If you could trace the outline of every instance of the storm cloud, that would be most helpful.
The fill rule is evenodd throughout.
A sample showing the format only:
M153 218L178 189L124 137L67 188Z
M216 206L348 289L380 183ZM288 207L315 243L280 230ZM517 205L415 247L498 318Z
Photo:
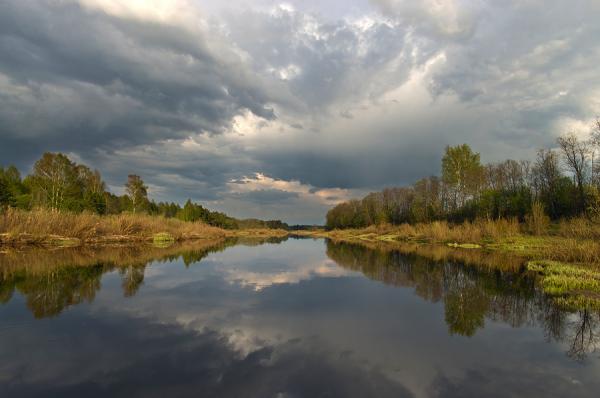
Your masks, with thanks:
M269 96L258 78L239 66L237 55L225 46L219 46L201 30L194 31L178 25L116 16L71 2L37 1L10 1L0 4L0 82L3 94L0 121L0 132L4 140L27 143L42 149L71 150L85 153L100 146L110 149L117 147L149 144L168 139L185 138L194 133L220 133L230 125L232 117L246 109L267 120L274 118L273 110L265 105ZM2 157L8 157L14 152L9 145L3 145Z
M111 188L118 193L128 173L137 172L148 182L153 199L183 201L188 197L240 217L269 216L291 222L322 222L325 210L334 202L387 186L411 183L422 176L438 173L444 146L467 142L488 162L509 158L531 158L539 147L553 146L558 133L587 128L600 112L600 24L600 3L592 0L571 2L538 0L491 2L448 0L387 0L278 3L270 0L221 2L202 0L170 0L126 3L110 0L62 0L22 1L10 0L0 3L0 156L2 165L14 163L25 173L43 151L60 151L101 170ZM266 177L251 186L254 190L240 192L232 182L254 178L257 174Z

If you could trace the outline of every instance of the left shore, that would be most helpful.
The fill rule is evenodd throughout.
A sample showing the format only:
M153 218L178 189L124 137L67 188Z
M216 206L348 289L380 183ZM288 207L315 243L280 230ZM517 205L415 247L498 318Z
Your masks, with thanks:
M0 248L31 246L66 246L105 245L127 243L143 243L168 244L172 242L199 239L217 239L231 237L280 237L288 235L288 231L277 229L240 229L228 230L208 225L202 222L187 222L172 218L142 214L125 213L114 215L100 215L89 213L80 213L60 212L42 209L27 211L8 208L0 217Z

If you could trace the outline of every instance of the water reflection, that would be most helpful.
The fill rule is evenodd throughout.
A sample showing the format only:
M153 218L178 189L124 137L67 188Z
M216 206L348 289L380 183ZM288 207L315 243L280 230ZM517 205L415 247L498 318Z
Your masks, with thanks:
M205 242L167 248L139 247L21 252L0 255L0 357L0 396L121 396L298 397L331 396L335 397L472 396L504 395L521 396L596 396L599 386L600 362L594 352L600 330L599 313L587 311L567 312L553 305L535 286L535 281L515 263L508 262L499 271L463 254L440 249L425 254L415 247L394 250L320 241L290 239L283 244L248 241Z
M117 271L121 277L121 284L124 297L132 297L137 293L143 283L147 265L152 262L166 263L181 259L186 267L199 262L210 253L221 251L236 244L255 245L266 243L281 243L287 238L267 239L236 239L195 241L164 248L152 246L129 246L45 249L35 248L22 251L11 251L0 255L0 303L8 303L16 290L25 297L27 305L35 318L51 317L58 315L67 307L85 302L91 303L100 289L102 276L107 272Z
M580 360L596 350L600 336L600 313L584 309L570 313L557 306L535 286L535 279L514 263L505 271L448 260L447 255L453 251L442 248L444 255L437 253L433 260L416 253L412 247L404 250L327 241L327 256L336 262L322 261L302 264L294 268L270 265L264 262L249 269L232 266L223 270L224 280L259 291L272 285L296 283L314 277L335 277L344 275L344 268L359 272L372 279L396 286L411 287L419 297L432 302L443 302L445 320L449 333L470 337L485 327L486 319L504 322L512 327L537 326L543 328L547 340L569 343L568 355ZM25 297L27 307L36 318L52 317L58 315L67 307L85 302L91 303L100 289L102 276L107 272L118 271L124 298L134 296L143 284L147 265L151 262L168 262L180 259L186 267L199 262L210 253L220 251L237 244L252 246L268 243L282 243L286 238L263 240L256 239L212 241L163 248L130 246L80 249L65 248L53 250L37 249L0 255L0 303L8 303L16 290Z
M396 286L411 287L419 297L432 302L443 301L445 318L449 333L470 337L485 326L485 320L501 321L513 327L535 326L543 328L547 339L571 344L567 355L576 359L584 359L587 354L595 351L600 337L600 313L585 309L573 313L560 308L535 285L535 279L521 267L515 264L510 265L509 271L481 266L472 261L470 266L447 258L457 253L441 247L446 256L436 255L434 260L415 253L411 246L407 249L383 247L374 248L363 245L327 241L327 255L343 267L361 272L369 278Z

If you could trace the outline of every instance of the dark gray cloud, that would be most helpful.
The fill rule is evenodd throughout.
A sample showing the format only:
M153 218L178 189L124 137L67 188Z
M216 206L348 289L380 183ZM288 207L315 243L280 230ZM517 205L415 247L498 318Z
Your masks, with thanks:
M409 184L424 176L440 174L440 166L435 160L444 148L439 143L427 141L423 142L416 142L408 137L404 140L395 138L392 133L389 142L383 147L375 148L368 142L363 146L363 150L357 149L343 153L332 153L311 147L300 150L265 152L258 155L265 165L265 170L275 177L286 180L293 179L298 179L309 182L317 187L339 187L347 189L378 189L383 186ZM431 148L421 148L427 144L431 144ZM419 151L414 150L419 147Z
M268 95L257 77L243 69L235 54L226 47L211 50L208 42L220 39L181 27L150 21L122 18L98 11L89 10L78 4L69 2L8 1L0 4L0 83L3 93L0 97L0 134L3 160L16 161L23 157L29 160L43 150L72 150L86 154L99 147L111 148L151 143L167 139L182 138L199 133L219 133L229 126L232 117L246 109L266 119L274 118L273 110L267 106ZM16 143L30 148L28 152L15 154L12 147Z
M410 90L389 96L391 101L401 100L397 106L383 104L389 111L369 120L369 111L358 107L355 119L366 119L370 123L330 123L320 127L331 138L315 137L316 145L296 145L261 153L268 165L276 165L267 171L281 178L299 178L317 186L366 187L410 183L423 176L439 172L441 154L445 145L467 142L482 153L484 161L495 161L508 157L525 158L533 156L536 148L555 145L556 135L569 129L572 121L588 121L600 111L600 77L590 66L600 61L598 42L600 29L595 21L600 14L598 3L581 0L575 8L560 2L506 2L487 4L451 1L434 2L374 1L379 6L396 31L410 32L403 36L404 46L415 53L411 71L422 72L420 86L427 89L430 99L420 102L418 91ZM367 74L354 85L362 89L373 76ZM363 134L353 134L354 124L360 125ZM391 91L398 83L386 77ZM393 72L402 81L403 73L400 69ZM399 46L389 47L392 52L402 51ZM382 100L369 105L382 107ZM342 107L341 117L350 112ZM410 103L410 94L419 106Z
M11 0L0 3L0 156L3 164L15 163L26 171L44 150L63 151L101 170L112 187L120 187L130 171L143 175L156 199L182 201L189 197L238 215L263 213L284 218L297 210L299 198L292 193L274 195L269 186L248 195L246 207L231 190L230 182L259 172L284 181L297 181L311 189L342 188L362 192L390 185L410 183L423 176L438 173L443 147L466 142L482 153L484 161L532 157L538 147L554 145L556 135L568 129L585 127L600 111L600 77L596 67L600 62L600 5L594 0L578 0L572 4L557 0L486 2L447 0L386 0L354 1L350 9L339 3L300 2L282 6L273 1L222 3L206 1L190 2L163 1L160 9L152 4L125 5L109 0L21 1ZM320 221L330 201L324 200L296 213Z
M244 201L249 201L255 203L269 205L269 204L278 203L292 199L298 198L299 194L295 192L291 192L280 190L272 189L266 190L260 189L262 190L255 190L244 193L240 193L230 194L233 198Z

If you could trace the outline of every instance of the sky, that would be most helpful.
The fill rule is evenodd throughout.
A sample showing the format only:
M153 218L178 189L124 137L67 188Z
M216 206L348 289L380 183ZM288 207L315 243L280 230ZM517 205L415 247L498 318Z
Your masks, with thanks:
M188 198L240 218L281 219L290 223L323 223L326 211L338 202L386 187L410 184L422 177L439 173L444 146L468 143L489 163L507 159L533 159L538 148L555 146L556 137L565 132L587 133L600 110L600 0L337 0L273 1L145 0L7 0L0 2L0 165L14 164L25 174L44 151L58 151L101 171L111 191L120 194L129 173L139 174L148 185L151 199L183 202Z

